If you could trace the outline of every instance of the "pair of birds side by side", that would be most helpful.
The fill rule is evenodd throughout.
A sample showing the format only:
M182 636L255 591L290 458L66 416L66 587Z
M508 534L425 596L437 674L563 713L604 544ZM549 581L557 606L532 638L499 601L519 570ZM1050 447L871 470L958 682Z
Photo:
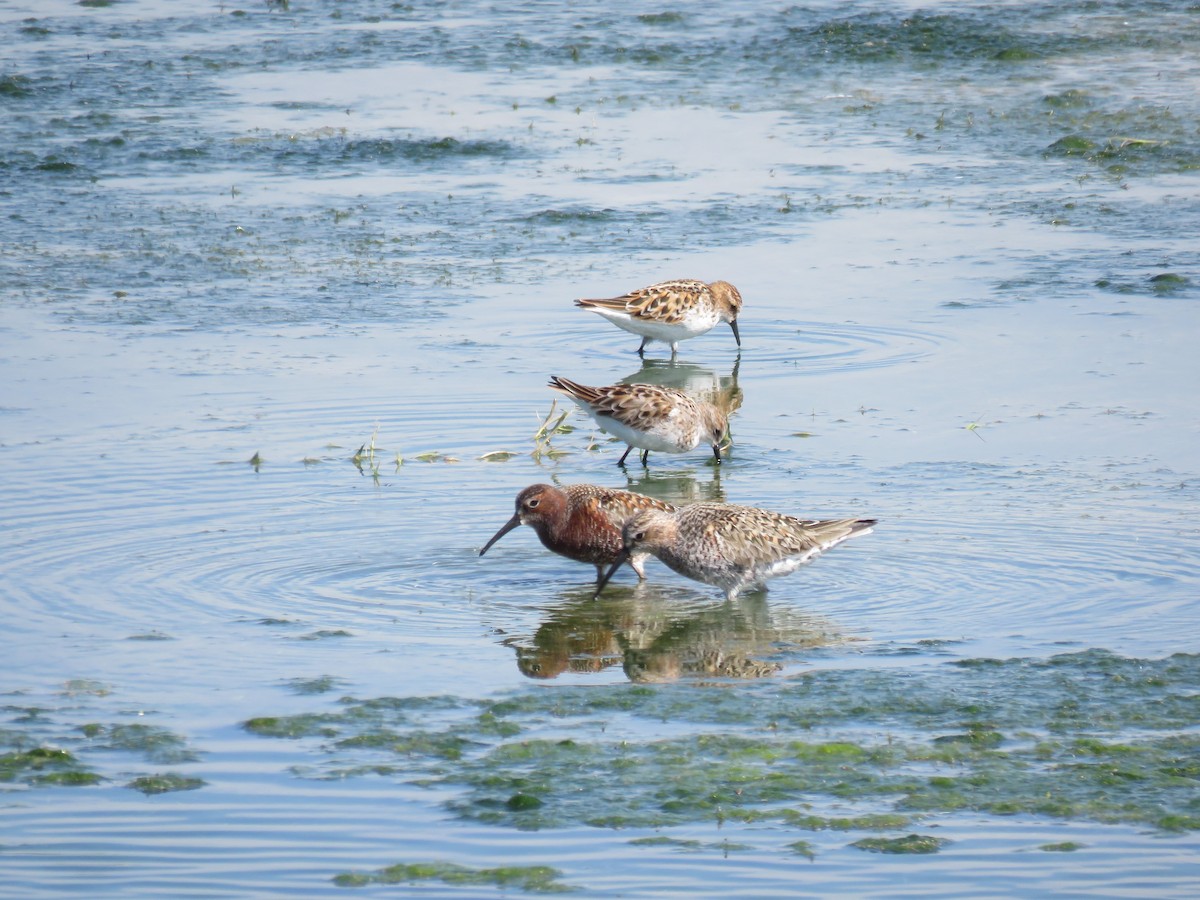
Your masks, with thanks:
M805 520L763 509L706 501L679 507L633 492L587 484L560 487L534 483L517 494L514 514L478 552L482 557L500 538L522 524L533 527L543 545L554 553L597 567L597 597L618 569L625 563L644 581L644 562L651 554L683 576L720 588L731 601L743 590L764 586L767 579L789 574L824 551L852 537L869 533L877 520L864 518ZM549 386L575 400L605 430L629 444L618 465L638 446L645 466L649 451L688 452L705 440L711 441L717 465L721 462L720 445L728 430L727 416L716 407L675 390L640 384L591 387L553 376ZM727 283L685 280L660 283L611 300L577 300L577 305L600 313L623 329L642 335L641 355L650 339L669 341L674 357L678 341L707 332L719 321L729 322L740 347L736 318L741 308L741 295Z
M645 580L644 563L651 554L681 575L720 588L731 601L744 589L763 586L767 579L789 574L824 551L852 537L870 532L876 519L804 520L759 508L703 501L680 507L634 492L587 484L576 484L561 488L546 484L534 484L522 490L517 497L514 514L479 551L482 557L500 538L522 524L532 527L547 550L597 567L597 598L619 567L628 563L640 580Z

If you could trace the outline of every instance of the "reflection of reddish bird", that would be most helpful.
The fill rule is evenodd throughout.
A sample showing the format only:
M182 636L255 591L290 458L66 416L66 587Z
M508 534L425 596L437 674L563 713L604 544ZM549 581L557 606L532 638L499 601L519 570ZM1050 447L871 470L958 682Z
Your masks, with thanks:
M619 663L622 655L620 647L612 627L593 617L571 615L559 620L553 619L541 625L533 637L532 645L526 646L515 640L504 642L515 649L519 671L528 678L551 679L565 672L592 674ZM599 604L588 603L588 608L596 608Z

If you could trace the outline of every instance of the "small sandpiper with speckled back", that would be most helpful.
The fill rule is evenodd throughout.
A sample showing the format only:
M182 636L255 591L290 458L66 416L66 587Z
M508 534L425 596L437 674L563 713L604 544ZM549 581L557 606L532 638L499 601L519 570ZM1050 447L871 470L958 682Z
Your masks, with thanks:
M620 567L612 565L620 557L621 562L627 562L641 580L645 578L643 566L647 553L640 551L625 552L622 542L622 528L625 522L636 514L647 511L669 512L675 509L671 505L647 496L628 491L587 484L577 484L560 488L547 484L533 484L518 493L512 518L495 533L479 552L481 557L503 536L522 524L532 527L545 547L555 553L576 561L595 565L598 580L610 565L606 580Z
M641 462L646 467L650 450L672 453L689 453L703 442L710 443L717 464L721 464L721 445L728 431L727 416L714 405L692 397L682 391L648 384L620 384L598 387L583 385L558 376L551 376L549 386L572 399L593 418L601 429L627 443L628 447L618 462L621 467L634 447L642 449Z
M729 601L747 588L764 586L765 580L791 573L826 550L854 536L870 533L876 519L804 520L762 509L721 503L700 502L674 510L648 510L631 517L623 527L623 551L600 580L596 591L597 597L626 556L651 554L682 576L721 588Z
M679 341L702 335L722 321L730 325L739 348L740 342L737 319L742 307L742 296L732 284L720 280L709 283L694 279L679 279L657 283L617 297L602 299L577 299L574 304L584 309L598 313L620 328L643 337L637 353L644 356L647 343L652 340L659 340L670 344L672 356L676 355Z

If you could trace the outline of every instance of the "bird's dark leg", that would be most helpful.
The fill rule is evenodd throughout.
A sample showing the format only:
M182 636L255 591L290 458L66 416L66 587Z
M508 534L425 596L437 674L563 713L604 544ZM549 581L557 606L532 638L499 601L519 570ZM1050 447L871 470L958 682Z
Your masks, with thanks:
M627 457L632 450L634 446L629 445L624 453L618 461L617 465L622 467L625 465L625 461Z
M641 456L641 460L643 467L648 467L647 463L649 450L645 449Z
M647 337L643 337L643 338L637 352L640 357L644 358L646 345L650 339Z

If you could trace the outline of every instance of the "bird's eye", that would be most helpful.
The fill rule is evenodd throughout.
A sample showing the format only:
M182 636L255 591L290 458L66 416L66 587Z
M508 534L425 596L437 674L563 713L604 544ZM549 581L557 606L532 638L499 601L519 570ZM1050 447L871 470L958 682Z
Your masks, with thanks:
M531 509L535 508L540 504L540 500L536 498L532 498L526 502L527 508Z
M644 540L646 532L644 531L640 531L635 533L633 537L634 541L637 542Z

